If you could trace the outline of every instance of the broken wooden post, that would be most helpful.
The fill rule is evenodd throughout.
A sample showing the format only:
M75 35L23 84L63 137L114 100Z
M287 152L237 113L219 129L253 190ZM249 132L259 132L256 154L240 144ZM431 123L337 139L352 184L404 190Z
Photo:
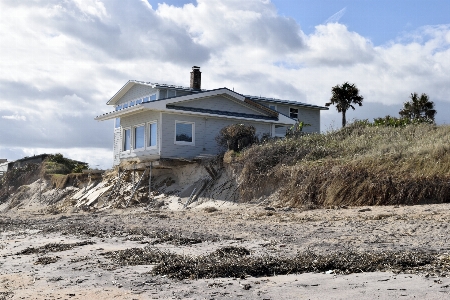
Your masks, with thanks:
M135 179L136 167L136 163L134 163L133 168L133 178L132 183L134 187L135 184Z
M148 186L149 200L150 200L152 190L151 189L151 185L152 169L152 163L154 162L150 162L149 180L149 188Z
M145 169L142 175L139 179L135 186L133 186L132 194L131 195L126 205L127 208L128 206L128 205L137 191L140 185L142 180L144 177L147 170L148 169Z

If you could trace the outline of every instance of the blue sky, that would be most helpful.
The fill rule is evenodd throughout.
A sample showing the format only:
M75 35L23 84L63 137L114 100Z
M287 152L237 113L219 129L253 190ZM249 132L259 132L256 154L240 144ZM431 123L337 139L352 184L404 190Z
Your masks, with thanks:
M411 93L427 93L437 108L437 124L450 124L450 1L426 0L367 1L323 0L201 0L195 1L169 0L159 6L157 0L2 0L0 4L0 131L0 158L11 160L35 154L60 152L75 159L88 161L92 166L109 167L112 163L113 122L95 122L94 117L113 109L105 104L129 79L188 86L191 67L196 64L202 68L202 88L229 87L242 94L259 95L320 105L324 105L331 97L331 88L346 81L356 84L364 98L363 106L347 113L347 119L371 119L388 115L396 116ZM340 127L340 114L333 108L321 113L321 131Z
M368 38L376 45L381 45L395 38L412 29L427 25L435 25L448 23L450 16L450 1L442 0L349 0L346 1L334 0L309 1L305 0L274 0L272 1L282 15L294 18L301 26L305 33L311 33L315 26L324 22L333 15L340 11L345 10L339 20L340 23L347 25L349 30L356 31L360 34Z
M450 22L450 1L446 0L320 0L316 1L306 0L271 0L280 15L295 19L305 33L309 34L314 31L315 26L326 22L331 17L335 15L340 23L345 24L350 30L355 31L368 38L376 45L381 45L399 37L410 31L425 25L433 25L446 24ZM157 8L158 3L165 3L176 6L182 6L189 3L195 4L197 1L181 0L168 0L164 1L156 0L147 0L153 7Z

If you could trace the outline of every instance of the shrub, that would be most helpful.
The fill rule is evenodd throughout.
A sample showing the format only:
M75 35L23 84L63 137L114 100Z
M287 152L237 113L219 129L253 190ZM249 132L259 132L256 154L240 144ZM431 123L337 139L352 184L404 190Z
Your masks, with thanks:
M306 127L311 126L311 124L308 124L302 121L298 121L300 122L296 122L296 124L289 128L288 129L286 133L286 136L291 137L295 137L299 136L304 135L303 128Z
M398 118L387 115L383 118L375 118L373 124L371 125L376 126L383 126L398 127L402 127L413 124L415 125L424 123L427 124L431 124L434 122L429 119L424 118L412 119L406 117Z
M344 205L377 205L400 204L437 203L450 202L450 148L449 144L450 126L438 126L427 124L414 124L396 127L383 125L375 126L366 120L354 122L339 130L322 134L311 134L290 138L269 141L265 143L252 146L233 157L234 161L233 167L239 168L239 194L242 201L247 201L271 194L278 189L280 202L290 206L301 206L311 203L317 206Z
M84 163L80 163L76 161L66 158L62 154L58 153L48 157L45 168L45 172L48 174L61 174L78 173L82 173L82 171L88 168L88 165Z
M240 124L234 124L225 127L221 129L219 134L216 138L217 143L222 149L231 150L238 152L249 146L258 142L258 139L255 133L256 131L254 127L250 125Z

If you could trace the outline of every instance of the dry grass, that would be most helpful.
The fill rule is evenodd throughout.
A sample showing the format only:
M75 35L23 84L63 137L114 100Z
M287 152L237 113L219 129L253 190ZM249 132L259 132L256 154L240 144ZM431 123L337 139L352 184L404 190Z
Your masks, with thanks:
M450 202L450 126L436 126L425 124L407 126L403 128L381 127L370 127L357 122L341 130L324 134L315 134L281 140L277 140L254 146L234 158L233 165L240 169L241 198L245 201L269 194L276 190L280 190L281 202L293 206L313 204L321 206L342 205L376 205L434 203Z

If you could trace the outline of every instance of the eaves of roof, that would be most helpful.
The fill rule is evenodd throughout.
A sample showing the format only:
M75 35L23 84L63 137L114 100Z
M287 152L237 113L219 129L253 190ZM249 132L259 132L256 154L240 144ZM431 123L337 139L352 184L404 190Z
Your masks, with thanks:
M95 120L100 121L110 119L117 117L123 116L125 114L130 114L138 112L145 109L145 108L142 104L144 103L142 103L140 104L123 109L106 113L105 113L94 118Z
M251 100L282 104L292 105L304 107L313 109L326 110L330 109L327 107L309 104L295 101L272 98L261 97L249 95L244 95L236 92L225 87L221 88L206 90L207 89L197 90L187 87L165 84L154 83L135 80L129 80L106 104L116 104L112 102L112 101L123 96L128 90L136 84L146 85L155 88L169 88L191 92L193 94L200 94L208 92L213 92L219 90L225 89L235 94ZM183 97L185 96L178 96L156 100L157 101L170 99L174 98Z
M136 84L144 85L149 86L153 88L168 88L178 90L189 91L187 92L197 93L202 92L208 90L197 90L187 87L173 85L154 83L135 80L129 80L107 103L109 105L114 105L116 101L113 100L118 99L120 99L127 92Z
M185 111L204 113L213 114L213 115L230 116L244 118L252 119L271 120L277 121L278 119L277 117L273 116L267 116L251 114L223 111L207 109L196 108L181 106L170 105L166 105L166 108L171 109Z
M282 104L292 105L305 107L315 109L326 110L330 109L327 107L321 106L303 103L301 102L287 100L283 100L279 99L262 97L246 95L245 97L247 97L252 100L256 101L260 101L273 103Z

